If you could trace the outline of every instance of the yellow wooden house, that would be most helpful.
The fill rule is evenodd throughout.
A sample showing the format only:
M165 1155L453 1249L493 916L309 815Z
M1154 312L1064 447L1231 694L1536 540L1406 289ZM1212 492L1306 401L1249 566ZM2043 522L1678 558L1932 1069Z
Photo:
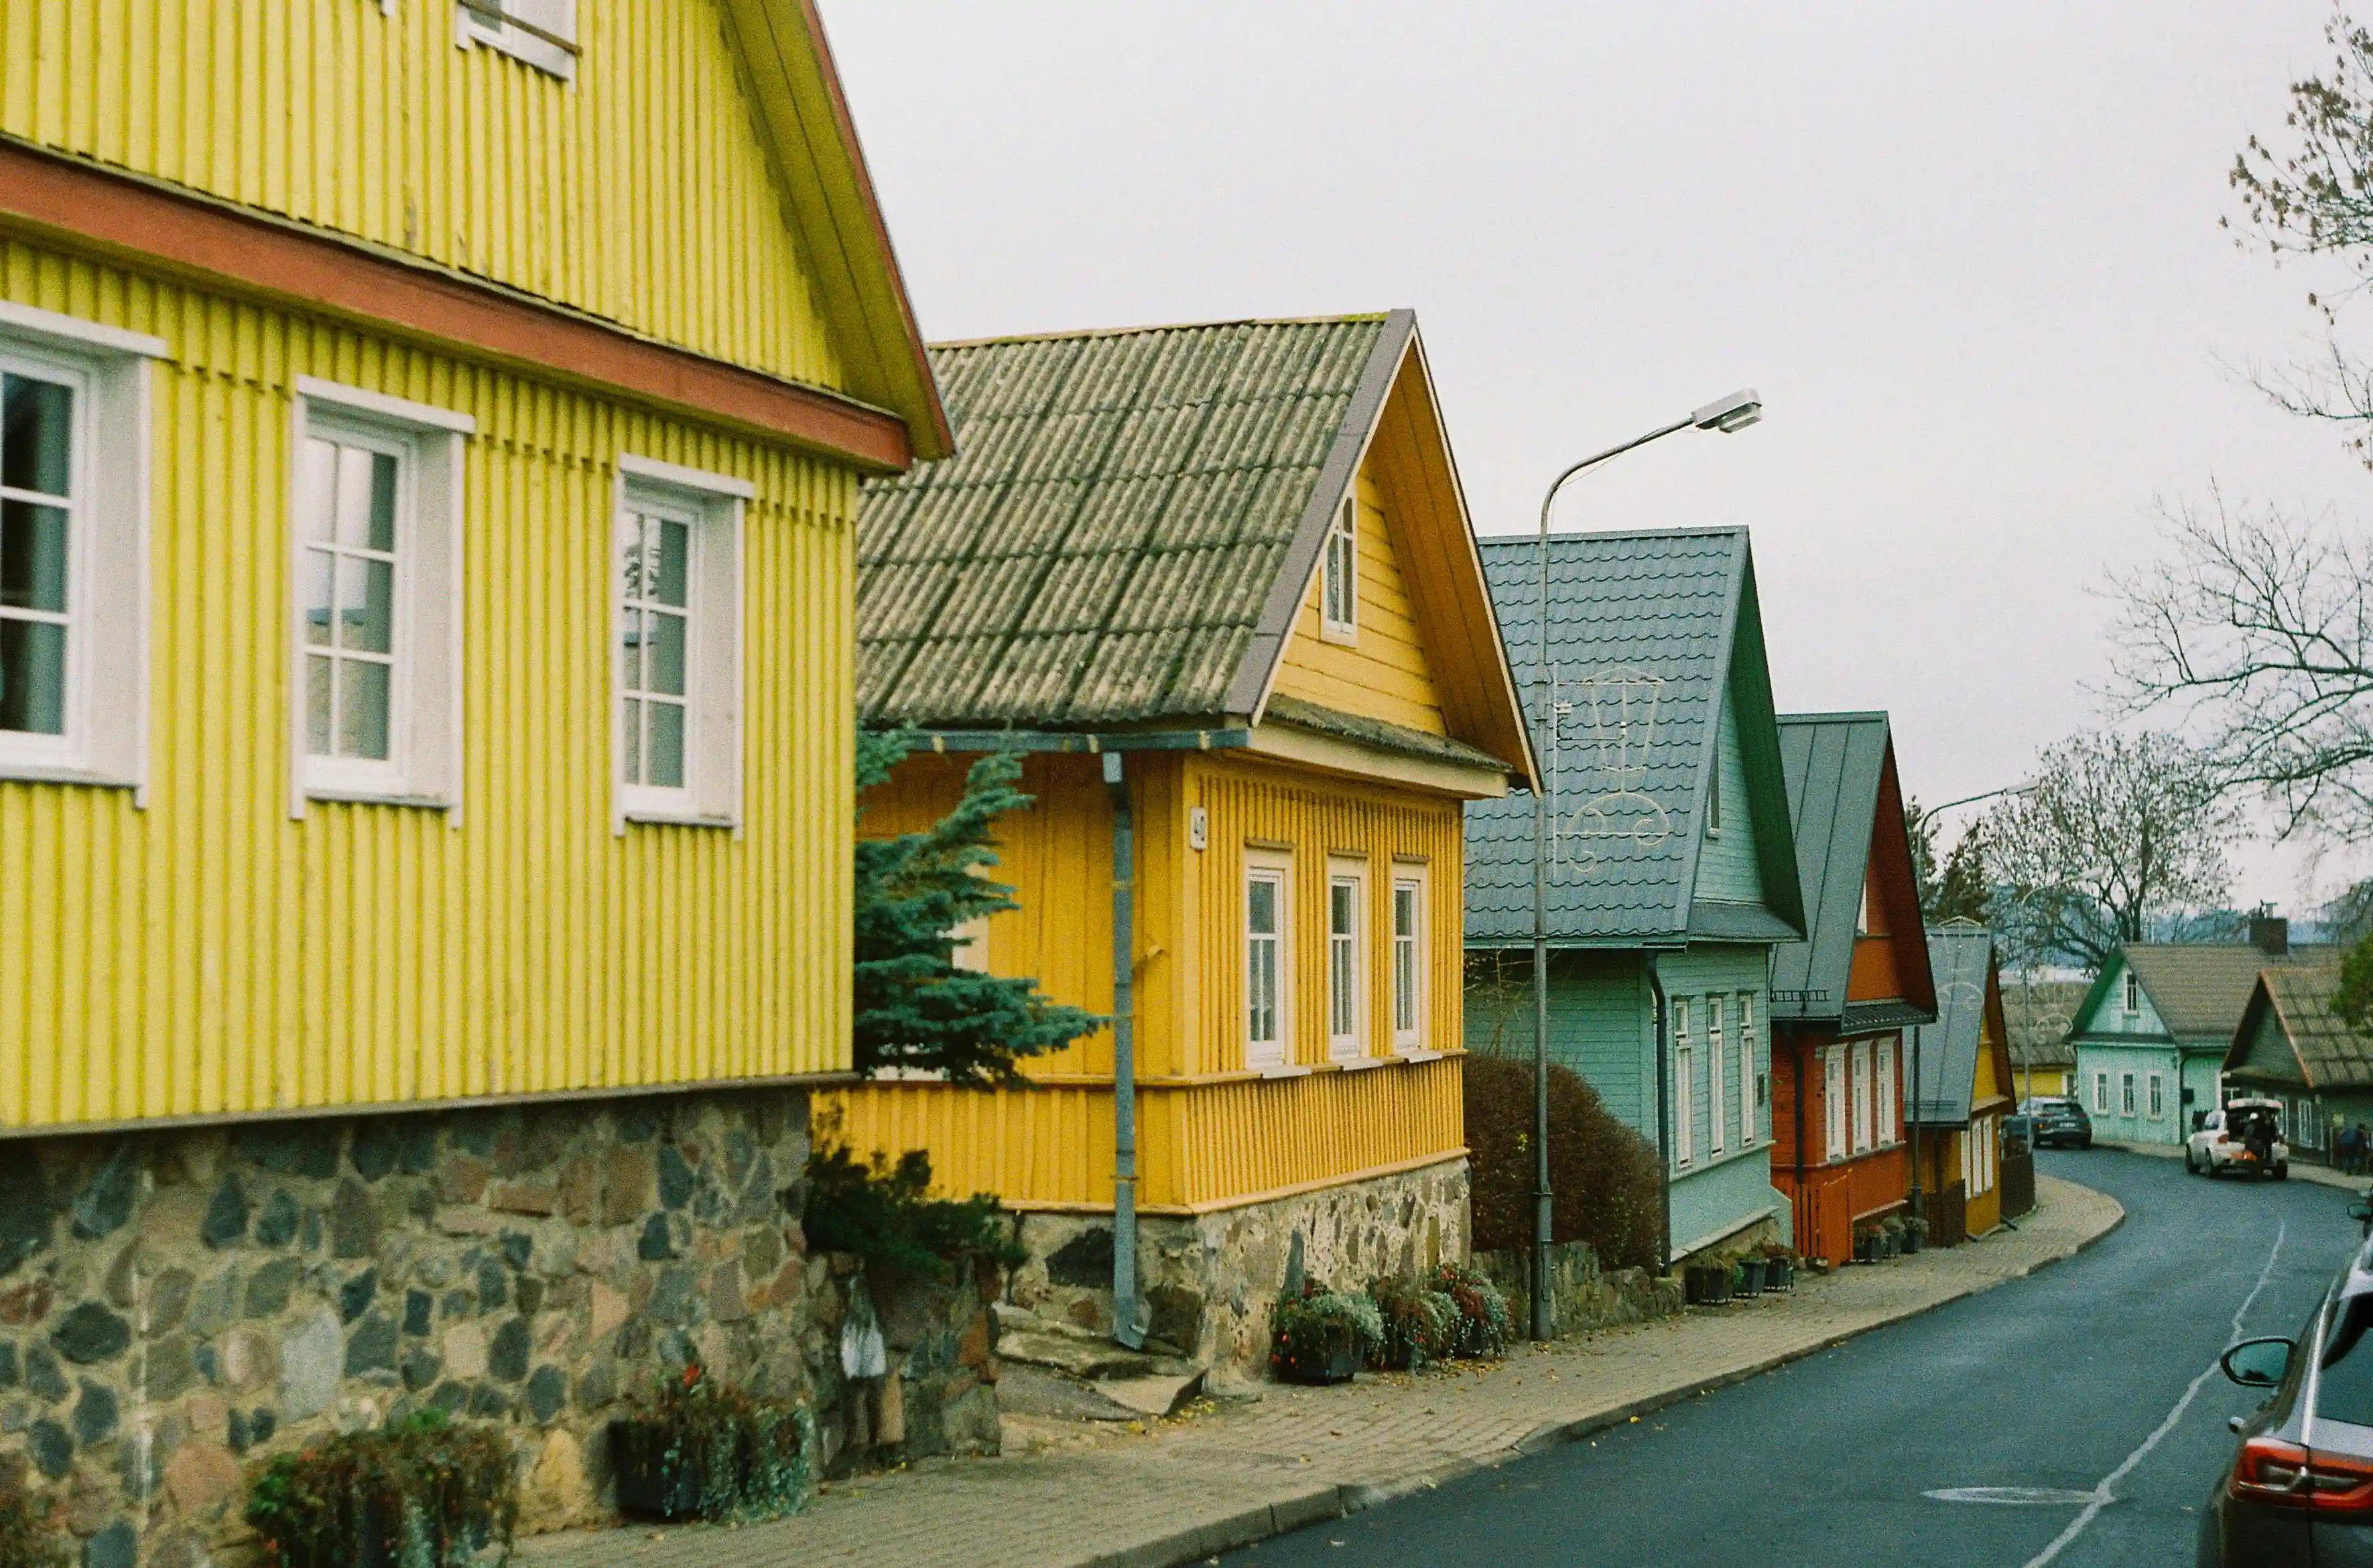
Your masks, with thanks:
M2015 1109L2015 1086L2008 1049L1999 955L1992 930L1965 919L1926 929L1930 965L1936 987L1937 1020L1913 1028L1905 1049L1906 1106L1914 1151L1913 1182L1921 1190L1921 1209L1934 1244L1950 1246L1996 1230L2003 1219L2003 1123Z
M1027 1085L987 1092L929 1082L882 1082L836 1097L840 1136L860 1153L926 1148L944 1190L993 1192L1024 1215L1017 1302L1238 1366L1265 1352L1268 1306L1292 1266L1350 1284L1464 1252L1466 1182L1460 1074L1462 806L1530 777L1526 739L1413 317L1395 314L1077 333L944 345L931 352L964 451L868 488L862 509L858 689L866 723L917 726L922 744L863 804L863 832L912 830L953 805L970 759L991 747L1020 749L1035 807L1000 825L1002 868L1022 907L966 933L965 961L1040 981L1051 995L1118 1023L1027 1066Z
M855 526L859 483L949 452L952 441L817 18L808 0L0 1L0 1274L43 1279L40 1310L100 1325L80 1375L123 1390L121 1434L36 1409L36 1478L111 1497L137 1410L163 1466L186 1438L193 1475L357 1411L426 1400L535 1422L544 1512L585 1513L602 1471L576 1459L606 1419L604 1386L705 1351L761 1379L796 1384L792 1223L756 1185L795 1181L810 1088L848 1070ZM147 1550L218 1488L179 1485L134 1529ZM116 1313L173 1331L125 1353ZM43 1340L56 1323L18 1311L0 1332ZM694 1305L628 1322L659 1288ZM230 1291L250 1324L202 1306Z

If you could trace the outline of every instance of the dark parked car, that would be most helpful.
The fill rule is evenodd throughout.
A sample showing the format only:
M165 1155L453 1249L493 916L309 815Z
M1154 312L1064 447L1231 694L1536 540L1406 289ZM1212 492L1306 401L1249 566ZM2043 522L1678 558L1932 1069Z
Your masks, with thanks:
M2032 1141L2034 1147L2057 1146L2090 1147L2094 1136L2088 1115L2074 1098L2049 1097L2029 1099L2019 1108L2032 1122Z
M2313 1562L2319 1568L2373 1568L2373 1345L2365 1333L2373 1324L2373 1245L2356 1254L2317 1306L2297 1339L2264 1338L2241 1341L2224 1352L2225 1373L2239 1384L2274 1391L2263 1408L2232 1423L2240 1439L2230 1471L2219 1479L2203 1514L2198 1560L2203 1568L2257 1568Z

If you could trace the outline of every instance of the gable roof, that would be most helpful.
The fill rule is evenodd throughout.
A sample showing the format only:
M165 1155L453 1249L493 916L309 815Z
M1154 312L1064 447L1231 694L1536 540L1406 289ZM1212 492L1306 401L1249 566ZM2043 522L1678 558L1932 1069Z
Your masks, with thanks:
M852 394L899 415L918 460L943 459L954 450L953 438L814 0L722 0L727 30L749 67L756 112L784 169L787 204L818 279L829 320L859 323L859 332L836 334Z
M865 720L950 729L1217 727L1258 723L1296 614L1315 575L1327 521L1373 442L1396 442L1412 489L1393 509L1408 521L1413 607L1442 672L1444 717L1466 753L1528 776L1526 740L1410 311L1374 315L1081 333L943 345L931 352L964 446L957 458L867 486L860 509L858 698Z
M1958 920L1926 930L1926 942L1936 996L1937 1019L1933 1023L1916 1025L1911 1030L1907 1118L1927 1126L1961 1126L1970 1121L1977 1068L1985 1041L1987 1012L1999 1008L2001 1000L1993 932L1972 921ZM2001 1051L2001 1018L1996 1011L1994 1049ZM2007 1056L1997 1059L1997 1072L2007 1082Z
M2119 958L2133 970L2155 1012L2180 1046L2225 1048L2233 1038L2262 968L2316 962L2330 950L2304 944L2280 958L2249 942L2232 943L2129 943L2120 950ZM2112 982L2121 972L2118 961L2106 965L2075 1013L2069 1033L2072 1040L2092 1036L2090 1025L2098 1011L2108 1002Z
M2268 967L2260 971L2223 1064L2229 1075L2254 1081L2284 1082L2247 1064L2259 1023L2270 1012L2297 1067L2297 1081L2314 1090L2373 1089L2373 1039L2354 1030L2331 1011L2330 1000L2339 986L2339 965L2329 962Z
M1849 1035L1927 1021L1935 1017L1935 997L1893 757L1888 716L1884 712L1781 715L1779 731L1808 922L1806 940L1781 944L1772 952L1771 1016L1775 1023L1828 1024ZM1902 996L1895 1001L1853 1003L1847 999L1863 893L1873 868L1873 854Z
M1677 942L1694 935L1764 942L1800 935L1803 919L1748 530L1740 526L1556 535L1549 542L1549 659L1561 722L1540 756L1554 815L1566 833L1552 848L1548 903L1550 940L1567 947ZM1469 945L1493 946L1531 936L1534 802L1505 798L1471 803L1467 815L1467 933ZM1693 898L1705 801L1718 761L1724 692L1732 690L1764 889L1763 905L1713 907ZM1540 638L1537 539L1486 540L1480 556L1521 691L1532 701Z
M2074 1068L2075 1060L2074 1047L2065 1042L2066 1034L2089 988L2086 981L2025 981L2003 987L2009 1052L2014 1066L2040 1070Z

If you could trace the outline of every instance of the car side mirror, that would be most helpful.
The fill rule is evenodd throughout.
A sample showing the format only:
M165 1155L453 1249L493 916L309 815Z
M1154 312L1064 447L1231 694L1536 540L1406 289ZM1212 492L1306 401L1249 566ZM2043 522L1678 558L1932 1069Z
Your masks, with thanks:
M2270 1337L2243 1340L2229 1347L2219 1359L2222 1369L2230 1381L2247 1387L2274 1387L2281 1385L2295 1350L2295 1342L2286 1338Z

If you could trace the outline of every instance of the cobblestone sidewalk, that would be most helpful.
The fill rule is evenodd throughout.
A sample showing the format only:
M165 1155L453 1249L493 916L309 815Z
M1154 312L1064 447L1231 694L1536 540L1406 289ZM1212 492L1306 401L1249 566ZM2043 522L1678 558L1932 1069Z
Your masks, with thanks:
M800 1518L743 1528L623 1528L539 1537L520 1549L524 1568L755 1568L788 1562L914 1568L1165 1568L1328 1518L1603 1428L2032 1271L2097 1241L2124 1217L2107 1195L2046 1176L2033 1214L1980 1242L1801 1281L1794 1293L1521 1350L1494 1367L1460 1366L1420 1376L1369 1376L1339 1388L1268 1387L1260 1399L1099 1443L988 1459L933 1461L891 1475L834 1485Z

